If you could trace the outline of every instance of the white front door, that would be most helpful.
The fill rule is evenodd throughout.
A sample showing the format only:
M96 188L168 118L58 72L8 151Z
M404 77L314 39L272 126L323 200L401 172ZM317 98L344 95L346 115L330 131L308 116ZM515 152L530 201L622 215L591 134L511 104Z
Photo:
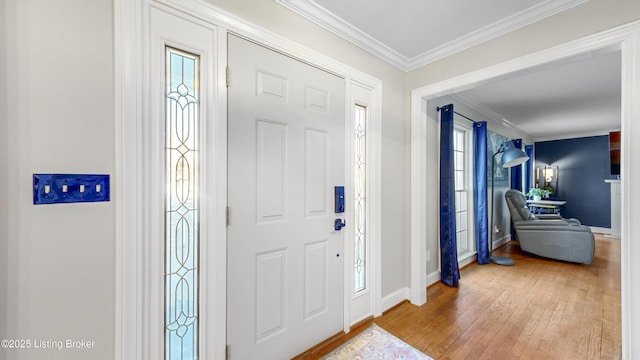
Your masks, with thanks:
M228 60L230 71L230 84L228 90L228 202L230 210L230 223L228 229L228 307L227 332L230 357L234 359L280 359L291 358L343 329L343 234L334 229L334 221L342 214L334 214L334 186L345 186L344 80L324 71L235 36L229 36Z

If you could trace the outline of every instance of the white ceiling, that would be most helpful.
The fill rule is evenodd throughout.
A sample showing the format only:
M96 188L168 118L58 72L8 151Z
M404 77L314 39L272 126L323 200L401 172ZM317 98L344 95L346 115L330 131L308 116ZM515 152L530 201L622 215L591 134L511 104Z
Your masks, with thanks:
M514 30L582 3L589 0L491 0L489 6L487 1L468 0L273 0L278 3L405 71L411 70Z
M466 0L273 0L278 3L401 69L407 71L414 69L583 3L589 0L491 0L490 7L487 1ZM482 86L453 95L458 100L488 116L488 120L502 121L531 135L536 141L603 134L620 128L621 57L619 49L606 49L517 73Z
M617 49L603 49L517 73L503 79L452 95L456 99L497 121L502 121L531 135L536 141L607 134L610 130L619 130L621 123L621 51Z

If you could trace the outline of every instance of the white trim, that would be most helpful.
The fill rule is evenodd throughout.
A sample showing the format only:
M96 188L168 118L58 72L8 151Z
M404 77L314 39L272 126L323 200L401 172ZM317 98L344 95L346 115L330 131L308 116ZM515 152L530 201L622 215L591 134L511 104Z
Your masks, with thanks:
M601 130L597 131L589 131L579 132L565 133L560 136L547 136L533 139L535 142L552 141L558 140L571 139L587 137L609 135L609 132L604 132ZM621 129L610 129L610 131L617 131Z
M475 205L474 190L475 185L473 180L475 164L474 155L473 123L467 119L460 119L456 120L456 116L454 116L454 129L464 132L465 137L464 152L465 166L464 164L465 185L464 187L467 194L467 249L462 253L469 252L476 253L475 237L476 225L474 219L474 210ZM464 266L459 256L458 259L458 266L460 267Z
M369 239L371 246L371 258L376 266L372 266L372 278L371 289L373 297L372 301L373 313L375 317L382 315L382 206L382 95L382 82L378 86L371 88L371 104L369 144L369 153L371 157L368 170L369 176L368 180L369 184L370 198L368 203L369 211Z
M147 246L143 235L149 228L149 222L144 219L145 209L143 197L148 190L144 183L141 157L144 133L142 129L144 92L149 88L145 72L147 46L143 29L148 29L145 7L154 3L175 14L185 14L217 27L216 102L218 108L214 116L226 120L226 86L224 80L226 61L226 36L229 31L370 88L372 93L372 145L371 178L380 179L381 162L382 81L312 50L250 23L201 0L115 0L114 7L115 39L115 68L116 136L114 190L116 219L115 350L117 359L150 359L156 357L150 352L153 345L145 328L149 328L150 312L146 297L150 290L145 279L149 276ZM216 223L212 231L216 241L215 247L208 250L215 252L215 274L207 273L210 279L218 284L226 282L226 230L224 217L226 206L226 121L216 121L214 131L217 135L213 146L217 156L214 161L225 169L208 182L215 188L216 206L211 215ZM213 317L217 322L201 330L210 332L207 338L215 339L200 349L206 357L223 359L226 345L226 294L224 290L207 289L205 295L209 297L208 304L212 304ZM375 281L372 285L374 315L381 314L381 184L374 182L371 186L371 226L372 256L379 265L372 269Z
M203 0L155 0L169 4L173 7L209 22L240 36L259 43L264 46L301 60L345 78L351 79L374 89L382 86L382 81L372 76L333 59L321 53L292 41L280 35L251 23L235 15L225 11Z
M201 295L200 299L202 304L213 304L213 306L201 306L200 311L202 317L211 320L206 322L206 326L201 326L201 339L214 339L210 341L200 341L201 358L206 359L219 357L226 352L226 307L227 295L226 291L227 247L226 212L227 200L227 92L225 83L227 59L227 31L218 27L215 48L215 63L213 77L217 80L211 90L215 108L209 113L215 120L211 129L207 131L209 147L209 153L213 152L214 156L210 157L208 167L217 169L214 175L208 179L208 187L211 191L209 196L212 210L205 218L212 219L213 226L208 226L208 233L203 237L209 239L215 239L215 243L201 244L201 251L213 266L203 266L201 273L201 279L207 279L209 284L200 283Z
M413 70L459 52L508 33L581 4L589 0L565 0L563 1L546 1L506 18L472 32L424 53L411 59L407 65L407 70Z
M640 167L632 164L632 159L640 159L640 152L638 147L632 147L632 142L640 140L640 131L636 120L640 118L640 70L637 66L640 62L640 22L636 21L628 26L628 38L623 40L622 67L622 92L621 103L622 107L621 138L621 242L621 309L622 331L622 359L631 359L640 357L640 342L634 341L640 337L640 286L637 280L640 276L640 262L631 260L640 258L640 249L635 242L630 241L631 235L640 233L640 224L633 220L639 217L637 205L640 201L640 191L635 187L626 185L637 183L640 178Z
M599 233L607 235L610 235L611 233L611 229L609 228L600 227L590 226L591 231L595 233Z
M480 113L484 115L489 122L491 122L500 127L504 126L508 127L513 128L532 139L534 138L527 132L523 130L519 127L513 124L507 120L499 114L493 110L481 104L476 103L472 101L466 96L460 93L448 95L453 99Z
M367 283L367 292L370 302L370 313L365 316L378 316L382 314L381 305L382 294L381 289L382 270L381 239L381 151L381 125L382 121L381 100L381 87L374 88L347 78L345 82L346 120L346 145L350 148L346 151L347 157L346 181L352 184L354 180L353 167L353 133L354 113L353 109L355 105L365 106L367 110L366 149L366 223L367 259L366 263ZM348 246L344 249L345 261L345 277L344 328L347 332L351 326L363 318L360 314L355 315L351 313L352 308L358 300L363 301L360 295L353 296L354 262L353 243L353 227L347 226L345 230L345 242ZM353 201L348 201L347 209L351 215L349 221L354 224Z
M426 139L427 131L426 113L426 105L421 98L414 97L412 93L411 110L412 117L411 128L411 153L410 206L411 210L410 233L410 300L412 304L420 306L427 302L426 283L426 253L427 229L431 229L432 235L437 225L437 208L432 204L437 204L437 201L426 202L427 188L437 189L437 180L433 174L427 180L427 143ZM420 114L415 120L413 114Z
M273 0L278 4L301 16L311 22L337 35L388 63L406 72L409 59L398 52L347 22L313 1L307 0Z
M399 304L405 300L410 300L411 292L410 288L406 287L403 287L382 298L381 305L381 312L384 312L390 309ZM436 283L440 281L440 271L436 271L431 273L426 276L426 281L425 288Z
M382 298L382 310L383 312L388 310L399 304L405 300L408 299L410 291L408 287L403 287L405 288L401 288Z
M354 205L353 196L349 195L350 191L353 187L354 179L353 164L352 135L353 137L354 111L348 111L353 108L354 101L354 90L350 80L345 79L345 94L344 98L345 102L345 160L345 183L343 184L345 189L345 213L341 215L346 217L345 222L350 225L353 224ZM353 226L345 226L342 231L344 236L343 241L344 245L343 252L344 259L343 270L343 275L344 279L343 286L343 330L348 333L352 322L352 304L356 299L353 294L354 272L353 264L355 255L353 249L353 243L354 235ZM366 294L371 293L367 285L365 290Z
M412 183L411 192L411 199L419 199L420 204L412 204L411 225L411 287L412 297L426 297L426 290L418 286L423 284L424 272L419 272L424 261L422 244L426 243L427 237L418 225L424 221L425 217L435 215L425 212L427 204L437 202L435 193L425 193L425 183L429 180L419 175L425 174L428 166L423 144L428 139L435 139L435 134L427 133L425 124L427 120L427 106L433 106L428 100L474 86L483 82L541 64L545 64L579 54L611 46L620 46L622 53L622 142L623 155L622 162L622 227L621 250L622 355L625 360L640 356L640 343L632 341L640 332L640 285L631 282L632 278L640 277L640 262L632 262L631 259L640 257L640 247L633 245L630 241L631 234L640 233L640 224L634 223L630 220L640 216L632 205L640 203L640 190L625 186L640 180L640 167L631 165L631 158L635 159L640 158L640 149L632 147L632 138L640 139L640 129L632 120L640 117L640 87L640 70L637 65L640 61L640 20L560 45L416 89L411 92ZM420 159L415 164L412 159Z
M500 238L493 241L492 244L492 251L500 247L509 242L511 238L511 234L510 233L506 235L505 235Z
M461 268L470 264L476 261L477 259L477 252L475 251L473 252L465 252L459 257L458 262L459 267Z
M425 290L426 292L426 287L430 286L436 283L441 281L441 274L440 270L436 270L438 271L435 271L426 275L425 280L426 278L426 283Z
M141 109L139 102L141 95L139 74L141 67L141 48L139 44L141 24L141 1L114 0L114 20L115 112L115 165L114 188L116 236L115 281L115 355L116 359L142 359L142 334L140 330L142 325L142 289L139 282L141 275L141 263L138 259L141 251L141 230L140 225L141 209L140 194L135 190L140 188L140 180L137 174L137 169L139 164L140 144L137 138L139 131L138 121Z
M404 71L410 71L500 36L576 6L589 0L548 0L521 11L513 15L500 20L413 57L404 55L345 21L333 13L312 0L273 0L278 4L367 51L375 56Z

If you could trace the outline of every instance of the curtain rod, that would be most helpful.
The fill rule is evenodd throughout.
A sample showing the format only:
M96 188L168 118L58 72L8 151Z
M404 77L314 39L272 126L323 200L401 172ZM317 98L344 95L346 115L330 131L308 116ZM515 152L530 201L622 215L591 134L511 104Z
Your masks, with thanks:
M458 115L470 121L475 123L476 121L464 115L459 113L454 110L453 112ZM441 107L437 107L437 111L439 111L443 108Z

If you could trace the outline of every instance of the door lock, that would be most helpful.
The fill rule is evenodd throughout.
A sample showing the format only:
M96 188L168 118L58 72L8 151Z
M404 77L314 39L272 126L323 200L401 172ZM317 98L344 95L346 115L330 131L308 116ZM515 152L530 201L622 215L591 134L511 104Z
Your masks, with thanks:
M340 231L342 228L346 226L346 222L339 218L336 218L334 224L334 228L336 231Z

